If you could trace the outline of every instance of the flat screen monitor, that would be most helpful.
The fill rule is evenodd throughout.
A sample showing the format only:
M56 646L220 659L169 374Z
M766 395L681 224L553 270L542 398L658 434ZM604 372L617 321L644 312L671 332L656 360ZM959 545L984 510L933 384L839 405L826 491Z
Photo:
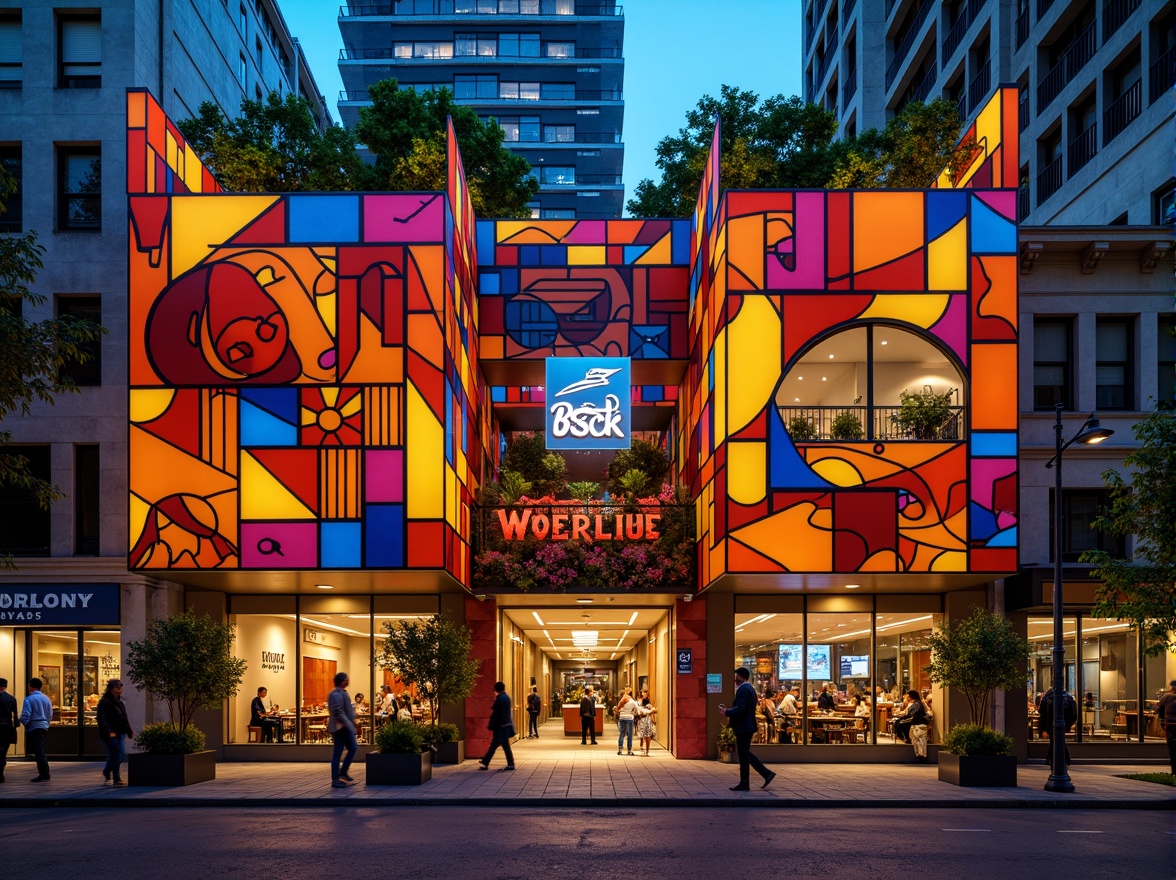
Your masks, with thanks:
M778 644L777 679L782 680L793 680L800 679L803 662L803 646L799 644Z
M831 680L831 645L810 644L808 648L807 661L807 677L810 681Z
M842 679L851 678L868 678L868 656L864 655L842 655L840 658L840 671Z

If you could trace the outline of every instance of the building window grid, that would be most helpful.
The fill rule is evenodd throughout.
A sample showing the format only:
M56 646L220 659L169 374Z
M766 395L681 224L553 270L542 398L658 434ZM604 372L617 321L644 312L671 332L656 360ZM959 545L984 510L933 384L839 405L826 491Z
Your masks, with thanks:
M1096 155L1098 148L1097 123L1094 108L1094 95L1086 102L1073 110L1072 117L1074 128L1078 132L1067 146L1067 175L1070 179Z
M1091 20L1086 27L1061 54L1054 66L1045 74L1038 86L1037 112L1041 113L1079 73L1082 69L1094 56L1097 50L1097 35L1095 21Z
M58 87L64 89L101 88L101 38L102 32L100 15L68 15L58 19Z
M99 230L101 226L101 153L99 147L58 147L58 183L57 230Z
M1102 39L1104 44L1111 38L1135 11L1141 7L1141 0L1106 0L1103 10L1103 28Z
M1065 409L1072 409L1072 322L1068 319L1034 321L1034 410L1052 410L1059 401Z
M1133 322L1125 318L1098 318L1096 325L1096 408L1101 411L1112 410L1127 410L1133 408L1132 370L1133 366L1132 350Z
M63 365L61 372L79 387L94 387L102 385L101 339L93 339L82 347L88 358L84 363L68 362ZM87 321L96 325L101 325L101 298L96 296L58 295L56 299L56 310L58 317L71 317Z
M1169 410L1176 409L1176 317L1160 315L1158 319L1157 336L1157 398L1160 406Z
M4 213L0 214L0 233L20 233L23 228L23 156L21 144L0 145L0 165L15 181L15 189L7 195Z
M5 10L0 16L0 89L18 89L22 87L23 75L22 18L19 13L14 16Z
M80 444L75 446L74 467L74 556L97 556L100 552L100 484L99 445Z
M1078 562L1082 554L1089 550L1101 550L1121 559L1126 556L1126 544L1121 536L1103 532L1095 528L1094 522L1110 505L1110 495L1106 489L1084 488L1063 488L1062 493L1062 562ZM1049 516L1050 525L1049 562L1054 562L1057 543L1054 530L1056 519L1054 514L1056 499L1052 487L1050 491Z
M21 557L46 557L50 555L51 533L51 520L50 511L42 507L30 491L11 484L0 487L0 553ZM47 482L52 482L50 447L46 445L24 446L10 445L5 447L5 455L23 457L30 475Z

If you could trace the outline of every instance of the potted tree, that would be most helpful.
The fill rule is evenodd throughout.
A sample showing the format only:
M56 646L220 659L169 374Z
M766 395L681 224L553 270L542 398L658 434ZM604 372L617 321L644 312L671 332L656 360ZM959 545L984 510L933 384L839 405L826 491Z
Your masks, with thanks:
M938 439L952 412L951 402L952 390L941 393L935 393L930 385L925 385L920 392L911 392L905 389L899 395L899 411L890 415L892 423L900 433L922 440Z
M720 726L717 740L718 750L718 760L723 763L733 763L735 759L734 756L736 749L736 740L735 733L727 723Z
M1010 754L1014 739L987 726L988 709L994 691L1022 688L1029 677L1029 642L1019 635L1004 616L978 607L967 619L953 623L944 622L929 637L932 658L928 670L931 680L963 695L969 705L970 723L955 726L945 734L938 758L939 780L965 786L1007 787L1016 785L1016 757Z
M830 424L830 438L834 440L852 441L861 440L864 435L862 422L852 411L846 410L837 415Z
M432 753L425 743L422 728L410 721L390 719L378 728L375 735L375 750L366 754L366 785L419 785L431 779Z
M169 721L145 725L136 738L135 743L142 751L128 754L128 779L130 786L158 786L185 785L215 779L215 752L204 749L205 735L191 723L196 710L221 708L225 700L237 693L246 668L246 661L233 656L234 626L188 612L151 622L145 639L128 643L126 658L129 678L136 688L168 704Z
M787 430L789 434L794 442L809 441L817 439L817 431L816 426L812 418L800 415L796 415L790 419Z
M436 615L426 620L384 623L385 637L376 656L377 663L400 677L405 684L415 686L418 694L430 705L431 722L422 733L424 741L437 749L437 763L458 764L464 761L464 740L457 725L440 725L439 720L443 705L465 699L471 694L478 676L480 661L470 658L470 633L467 628Z

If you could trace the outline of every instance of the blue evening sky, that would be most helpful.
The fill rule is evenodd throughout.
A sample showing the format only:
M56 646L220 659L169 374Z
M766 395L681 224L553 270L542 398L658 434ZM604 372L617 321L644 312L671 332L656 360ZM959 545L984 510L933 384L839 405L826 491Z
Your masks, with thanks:
M632 197L634 185L645 177L658 179L654 150L659 139L683 127L685 114L705 93L717 96L722 83L757 92L762 98L779 93L790 95L800 93L801 14L799 0L623 0L625 15L625 116L623 136L625 147L624 183L626 201ZM322 0L279 0L291 33L300 40L322 93L326 96L334 119L338 120L337 97L342 87L337 61L342 43L337 23L338 4Z

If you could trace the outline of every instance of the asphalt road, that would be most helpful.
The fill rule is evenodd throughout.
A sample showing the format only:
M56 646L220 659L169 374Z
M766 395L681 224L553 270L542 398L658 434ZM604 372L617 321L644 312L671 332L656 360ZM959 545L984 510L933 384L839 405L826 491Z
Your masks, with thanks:
M271 880L383 877L531 880L550 878L658 880L867 877L871 880L929 880L933 878L1143 878L1153 880L1176 877L1176 813L1151 811L779 809L516 809L435 807L250 810L202 809L48 809L0 811L0 859L4 875L17 878L185 878L244 877Z

